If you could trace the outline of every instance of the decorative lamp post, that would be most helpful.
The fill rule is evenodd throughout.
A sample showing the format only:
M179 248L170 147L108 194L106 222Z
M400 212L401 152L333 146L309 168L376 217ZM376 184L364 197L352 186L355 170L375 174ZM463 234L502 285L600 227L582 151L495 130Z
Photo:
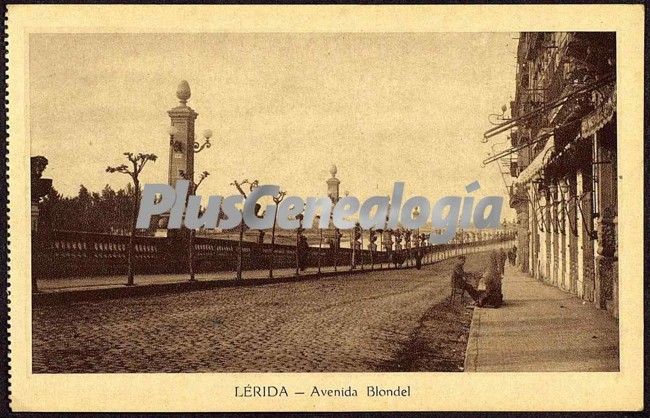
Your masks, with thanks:
M506 121L511 120L505 116L505 114L507 110L507 106L504 104L501 108L501 112L500 114L496 114L496 113L488 115L488 121L493 125L498 125L503 122ZM487 142L487 138L481 141L483 142Z
M178 153L183 151L183 146L182 142L176 139L177 135L179 135L180 131L180 129L175 125L170 125L167 129L170 139L170 147L171 145L173 151Z
M357 262L357 258L361 259L361 267L363 270L363 259L361 258L362 240L362 230L358 221L354 227L353 231L352 250L352 269L356 268Z
M356 238L355 240L356 232L356 224L355 227L351 230L350 231L350 245L351 251L350 270L353 270L355 267L355 258Z
M335 238L336 244L334 250L335 248L335 251L334 270L337 271L338 261L338 251L341 240L343 236L343 234L336 227L335 232Z
M197 232L193 229L189 229L188 250L188 268L190 277L189 281L196 281L195 277L194 266L194 239ZM205 171L200 175L198 183L194 182L191 175L187 173L181 172L182 176L186 177L190 184L190 187L188 195L186 199L186 205L190 195L195 195L204 179L208 177L210 173Z
M320 220L321 218L318 214L315 218L316 222L318 223L319 237L318 258L318 273L320 276L321 272L321 252L322 248L323 234L322 229L320 226Z
M205 148L209 148L211 147L210 138L211 138L213 134L212 130L208 129L207 129L203 131L203 135L204 141L202 145L195 141L193 144L193 149L194 153L198 153L200 152Z
M239 227L239 241L238 250L237 273L237 279L238 281L242 279L243 261L243 240L245 223L242 218ZM247 196L242 187L246 184L250 185L249 186L249 191L253 191L259 185L259 181L255 180L250 183L248 179L244 179L243 181L239 182L236 180L231 183L232 186L236 187L239 192L244 198L244 203Z
M371 228L369 230L369 240L368 249L370 252L371 270L374 270L374 255L377 248L376 241L377 239L375 231Z
M383 247L383 238L384 230L382 229L378 229L377 232L379 235L380 244L379 245L379 251L382 251ZM380 257L380 268L384 267L383 266L383 262L381 254L377 253Z
M302 246L302 242L303 222L302 224L304 218L302 213L295 216L299 221L299 225L296 231L296 266L295 275L297 276L299 275L299 271L301 267L302 261L302 257L304 257Z
M337 169L336 165L333 164L329 170L331 177L326 181L327 185L327 190L328 196L334 205L338 202L340 198L339 194L340 184L340 180L336 176L338 170ZM334 227L333 245L336 250L340 247L340 238L338 228ZM331 219L331 212L330 214L330 221ZM335 250L335 257L337 253ZM328 226L329 229L329 223Z
M402 235L400 230L398 229L394 231L395 241L395 252L403 250L402 249Z
M282 201L286 195L286 191L279 191L278 195L272 197L273 200L276 206L276 210L275 210L272 229L271 242L271 250L269 262L269 278L272 279L273 277L274 250L275 248L275 233L277 221L277 208Z
M355 242L358 246L360 265L361 263L361 269L364 270L364 266L363 247L363 230L359 224L359 241Z
M419 217L420 214L419 207L416 206L413 210L412 214L414 219ZM419 235L419 226L416 230L416 234Z
M412 255L411 248L411 236L412 232L409 230L405 230L404 232L404 236L405 248L407 257L406 264L407 266L411 265L411 259Z

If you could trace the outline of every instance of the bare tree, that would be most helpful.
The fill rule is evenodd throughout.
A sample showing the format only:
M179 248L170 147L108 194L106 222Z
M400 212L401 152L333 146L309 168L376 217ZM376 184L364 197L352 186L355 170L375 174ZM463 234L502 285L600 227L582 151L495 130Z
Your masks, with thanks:
M188 249L188 268L190 277L189 281L196 281L195 277L194 268L194 239L196 232L193 228L189 230ZM192 178L193 176L182 171L179 175L190 182L190 189L188 195L186 199L186 205L190 195L195 195L199 187L204 179L208 177L210 173L204 170L199 177L199 181L195 183Z
M300 269L304 269L304 257L306 257L306 252L303 247L303 243L302 241L304 237L302 235L304 230L303 225L304 216L301 212L294 217L299 221L299 225L296 231L296 240L295 261L296 263L295 274L297 277L300 273Z
M134 286L134 268L133 257L137 215L140 201L140 187L139 176L148 161L156 162L157 158L156 154L146 154L140 153L136 155L130 152L126 152L122 154L125 155L130 163L131 167L127 164L123 164L113 167L108 166L105 170L109 173L120 173L129 175L133 181L134 187L134 199L132 211L132 218L129 241L127 249L128 277L127 286Z
M244 224L243 217L240 224L239 233L238 263L237 266L237 280L242 280L243 255L243 244ZM259 185L259 181L255 179L252 183L247 179L242 180L244 181L239 182L235 180L230 184L236 187L240 194L246 199L247 195L243 189L243 186L247 184L249 185L249 192L251 191Z
M286 195L286 191L280 191L277 196L273 196L273 200L276 206L273 223L272 229L271 244L271 251L269 263L269 278L273 279L273 268L274 256L275 238L275 234L277 219L277 209L279 205L282 201Z

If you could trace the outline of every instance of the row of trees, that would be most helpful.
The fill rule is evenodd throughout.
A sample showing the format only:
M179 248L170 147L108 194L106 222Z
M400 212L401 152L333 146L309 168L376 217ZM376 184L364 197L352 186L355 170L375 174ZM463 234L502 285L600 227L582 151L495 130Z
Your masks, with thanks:
M53 188L42 200L39 205L40 214L39 221L43 230L51 229L60 230L122 234L128 234L130 230L132 207L135 200L135 191L132 184L127 184L125 188L116 191L107 184L101 192L91 192L82 184L77 195L70 197L65 197Z
M53 188L40 204L41 218L47 228L93 232L129 234L130 238L127 248L128 276L127 285L134 285L134 237L136 233L136 221L141 193L139 176L147 163L156 161L157 157L153 154L142 154L124 153L129 163L107 168L106 172L124 174L130 177L131 181L125 188L115 191L108 185L99 193L95 192L91 193L82 185L76 197L63 197ZM301 221L296 236L296 275L298 275L306 254L307 240L303 235L302 213L295 217ZM195 281L194 266L194 244L195 230L190 230L188 236L188 271L191 281ZM244 198L259 185L257 180L251 182L246 180L231 183ZM196 194L201 183L210 174L205 170L195 183L193 173L182 173L183 177L191 181L191 185L188 196ZM242 245L244 230L244 222L239 225L239 241L237 279L242 279ZM356 263L354 255L356 249L361 249L361 229L358 223L354 231L352 269ZM273 264L276 227L276 219L274 219L271 235L271 251L269 277L273 278ZM373 253L376 248L376 232L380 234L387 231L373 231L369 239ZM282 191L272 198L277 206L284 198L287 192ZM391 231L396 237L396 250L400 248L401 231ZM255 210L257 216L261 216L261 206L257 204ZM406 242L410 241L411 231L406 231ZM319 237L319 248L322 248L322 230ZM157 227L153 221L151 228ZM319 254L319 274L320 272L320 252Z
M124 174L130 177L131 182L126 185L125 189L113 190L108 184L100 193L88 191L86 187L81 185L77 196L64 197L52 187L39 204L40 214L41 230L50 229L89 232L128 234L130 238L127 248L128 278L127 285L134 285L134 237L136 233L136 221L141 193L139 176L148 162L156 162L157 156L153 154L136 154L128 152L124 153L129 163L106 167L106 172ZM195 230L189 231L188 270L191 282L195 280L194 267L194 244ZM209 174L206 170L199 177L198 182L193 182L193 173L182 173L183 178L190 180L191 184L188 196L196 194L200 185ZM237 278L241 280L242 266L242 244L244 228L243 221L239 228L239 242ZM240 182L235 181L231 184L245 197L244 184L252 191L258 185L258 181L251 182L245 180ZM278 204L286 193L282 192L278 198ZM274 243L275 226L275 221L271 238ZM260 207L256 204L256 212L259 216ZM151 228L157 227L153 222ZM271 278L273 266L270 271Z

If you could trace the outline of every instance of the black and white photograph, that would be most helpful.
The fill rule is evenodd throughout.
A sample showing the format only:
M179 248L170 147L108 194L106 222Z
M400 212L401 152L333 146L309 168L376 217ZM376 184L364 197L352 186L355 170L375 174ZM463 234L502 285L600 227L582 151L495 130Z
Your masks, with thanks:
M614 33L528 32L461 34L340 34L142 35L46 34L33 36L30 51L33 274L33 367L35 372L219 372L464 371L601 371L618 370L616 196L616 53ZM190 180L190 195L206 196L247 195L262 184L280 185L279 194L265 197L271 205L293 195L327 197L334 203L347 196L390 196L396 179L405 182L406 195L440 196L467 195L466 183L479 182L478 197L487 193L504 198L497 228L459 227L448 244L430 244L429 234L438 232L430 220L415 230L391 221L366 230L358 223L347 231L314 218L297 229L251 229L243 222L231 228L167 229L170 214L155 215L148 229L136 229L134 223L144 183L167 183L173 187L181 179ZM470 334L471 315L481 318L481 330ZM411 214L415 219L424 208L414 206ZM191 79L174 83L173 74ZM272 210L265 202L257 210Z
M350 30L346 18L370 9L350 7L328 16L341 26L320 30L319 21L296 20L296 30L223 30L158 28L139 30L129 17L117 31L86 24L79 30L56 28L23 33L25 79L18 98L25 101L24 137L12 136L24 151L20 166L26 177L24 190L25 224L19 235L27 258L11 258L21 266L10 275L11 295L22 301L11 307L26 324L11 332L28 380L21 387L68 379L75 382L128 382L143 389L177 377L220 385L210 403L226 399L231 410L245 410L256 402L293 402L309 410L325 402L363 402L371 408L423 409L449 378L466 380L475 394L474 378L491 386L511 375L515 382L534 372L541 382L560 376L578 380L596 371L609 380L626 371L623 341L640 330L628 318L640 305L624 293L639 288L642 276L634 241L621 240L643 217L636 207L643 186L629 172L640 169L632 152L639 140L634 124L619 125L619 106L629 119L643 111L624 99L630 90L627 32L576 21L574 31L515 30L476 24L471 30L419 29ZM212 14L210 24L259 14L261 22L274 21L260 8L215 8L229 14ZM190 17L193 6L177 7L142 19L163 24ZM299 9L314 17L310 8L278 8L288 15ZM544 16L550 22L560 18L552 7Z

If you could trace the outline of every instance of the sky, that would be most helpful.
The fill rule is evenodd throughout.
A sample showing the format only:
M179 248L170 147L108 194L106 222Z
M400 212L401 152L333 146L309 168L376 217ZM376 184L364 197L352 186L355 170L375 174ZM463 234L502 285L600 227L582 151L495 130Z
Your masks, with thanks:
M466 196L465 186L477 179L482 187L474 196L505 195L503 180L496 164L481 167L487 153L507 147L504 136L482 144L482 133L491 127L487 117L512 100L515 87L517 33L215 33L203 34L30 34L29 69L30 102L29 107L32 155L44 155L50 162L43 176L53 179L53 186L64 195L76 195L81 184L96 192L108 184L117 189L125 186L128 176L105 173L106 166L123 164L125 151L158 154L158 161L144 168L142 183L167 183L169 109L179 105L175 93L180 80L188 80L193 94L187 103L199 114L196 123L197 138L206 129L213 130L212 147L196 155L195 172L210 171L210 175L201 186L201 196L237 194L230 184L234 179L257 179L263 184L276 184L293 196L326 196L330 165L336 164L342 190L362 200L374 195L390 195L394 181L405 181L405 197L423 195L433 202L446 195Z

